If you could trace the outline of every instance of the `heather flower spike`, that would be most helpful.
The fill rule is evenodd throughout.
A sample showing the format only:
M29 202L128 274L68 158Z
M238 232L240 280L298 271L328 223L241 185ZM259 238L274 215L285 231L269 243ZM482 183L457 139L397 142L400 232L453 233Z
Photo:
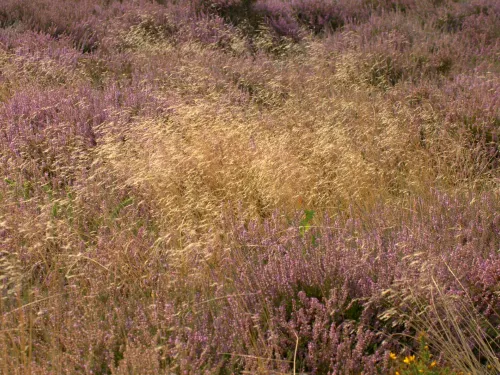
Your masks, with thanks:
M413 375L500 374L499 316L500 306L500 201L499 197L500 9L497 0L188 0L1 0L0 5L0 374L156 374L165 375L260 374Z

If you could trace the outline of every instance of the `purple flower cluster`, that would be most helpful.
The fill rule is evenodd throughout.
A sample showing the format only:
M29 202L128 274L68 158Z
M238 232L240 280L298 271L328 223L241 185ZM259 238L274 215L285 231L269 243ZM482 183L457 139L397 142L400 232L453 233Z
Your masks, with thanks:
M147 0L2 0L0 12L0 372L111 374L138 373L199 374L289 373L326 374L376 374L392 372L389 352L412 354L416 351L414 306L435 307L428 316L437 323L447 311L459 311L450 332L464 337L473 353L481 352L476 337L493 338L500 330L500 201L498 197L500 150L500 82L498 73L500 6L493 0L458 2L450 0L193 0L189 1ZM457 330L468 326L464 305L480 318L475 332ZM217 201L218 197L234 197L231 191L243 192L234 201ZM436 302L436 289L454 310ZM295 150L294 138L314 146ZM498 357L500 346L492 339L491 349Z

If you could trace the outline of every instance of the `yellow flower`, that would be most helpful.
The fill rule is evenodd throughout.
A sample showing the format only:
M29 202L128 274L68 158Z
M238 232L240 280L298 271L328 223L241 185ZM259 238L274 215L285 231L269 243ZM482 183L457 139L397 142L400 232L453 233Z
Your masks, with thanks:
M402 361L407 364L408 364L412 363L415 359L415 356L413 355L411 356L404 357L406 358Z
M394 353L390 352L390 353L389 355L390 359L395 360L397 359L397 355Z
M430 365L431 368L435 367L437 364L436 360L435 362L434 360Z
M395 375L399 375L401 374L397 371L396 370Z
M425 345L424 348L426 350L428 350L429 349L428 345Z

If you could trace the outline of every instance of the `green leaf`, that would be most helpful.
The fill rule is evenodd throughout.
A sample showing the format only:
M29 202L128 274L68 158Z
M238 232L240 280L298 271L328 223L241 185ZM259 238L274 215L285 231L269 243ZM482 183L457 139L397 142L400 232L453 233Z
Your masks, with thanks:
M4 181L10 186L15 186L16 184L17 183L13 180L8 178L4 178Z
M117 218L117 217L122 209L132 204L133 204L134 201L132 197L126 197L123 201L119 203L117 207L115 208L111 214L111 216L113 219Z
M311 224L310 224L313 219L315 215L315 211L313 210L305 210L304 212L305 218L300 222L299 227L300 234L303 236L311 227Z
M53 218L57 218L59 213L59 203L57 202L55 202L52 207L52 216Z

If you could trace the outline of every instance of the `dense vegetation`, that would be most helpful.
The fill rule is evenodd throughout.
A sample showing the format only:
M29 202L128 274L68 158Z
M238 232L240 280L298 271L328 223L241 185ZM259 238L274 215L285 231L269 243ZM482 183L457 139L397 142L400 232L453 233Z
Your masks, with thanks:
M491 0L1 0L0 11L0 374L371 374L500 374L500 2Z

